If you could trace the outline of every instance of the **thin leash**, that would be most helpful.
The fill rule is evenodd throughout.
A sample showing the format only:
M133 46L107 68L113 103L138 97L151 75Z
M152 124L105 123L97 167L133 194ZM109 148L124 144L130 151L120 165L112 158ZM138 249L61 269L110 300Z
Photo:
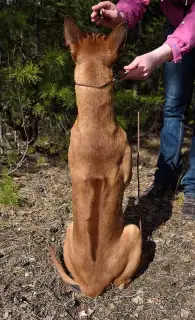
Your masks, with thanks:
M140 111L141 93L141 83L139 83L137 88L138 92L138 104L137 121L137 204L139 203L140 199L140 175L139 171L140 161Z
M139 162L140 158L140 112L138 109L137 116L137 199L138 197L137 202L138 205L140 198L140 181L139 166L140 160Z
M75 82L76 87L77 86L89 88L100 89L102 89L113 83L113 84L119 82L121 82L122 81L124 76L129 72L127 71L125 71L123 75L123 76L118 75L114 75L112 79L102 85L98 86L96 86L80 83Z
M137 91L138 89L138 104L137 121L137 198L136 205L138 205L140 200L140 174L139 170L140 162L140 111L141 93L141 83L139 83L138 86ZM142 222L141 215L140 213L140 217L139 224L140 230L142 233Z

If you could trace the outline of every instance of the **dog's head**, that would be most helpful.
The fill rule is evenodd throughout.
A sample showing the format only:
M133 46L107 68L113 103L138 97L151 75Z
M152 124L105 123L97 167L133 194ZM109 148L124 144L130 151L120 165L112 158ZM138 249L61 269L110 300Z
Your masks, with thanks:
M100 78L106 71L110 70L113 64L119 56L120 51L124 46L127 34L127 24L123 23L119 25L107 36L103 35L99 33L83 33L71 18L67 17L64 22L64 31L65 43L69 46L72 57L76 64L76 71L75 76L79 74L79 81L85 74L85 80L88 75L91 80L91 76Z

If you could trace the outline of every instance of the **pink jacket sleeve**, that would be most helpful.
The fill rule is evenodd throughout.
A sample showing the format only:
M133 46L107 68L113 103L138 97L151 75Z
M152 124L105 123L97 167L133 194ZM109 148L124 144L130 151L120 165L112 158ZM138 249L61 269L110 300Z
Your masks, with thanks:
M172 35L168 36L168 37L165 43L169 45L171 47L173 55L173 61L176 63L182 59L182 55L192 50L195 46L195 3L194 3L191 8L189 13L188 13L180 24L176 29Z
M119 0L118 4L117 5L118 10L123 14L128 24L129 28L133 28L142 18L147 8L148 3L149 5L150 0Z

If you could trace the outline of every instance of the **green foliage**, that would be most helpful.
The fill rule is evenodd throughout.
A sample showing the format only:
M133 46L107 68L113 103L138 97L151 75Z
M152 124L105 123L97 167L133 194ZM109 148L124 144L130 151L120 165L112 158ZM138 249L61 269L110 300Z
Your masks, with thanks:
M11 68L10 66L9 71L8 69L10 79L14 80L17 85L21 86L32 83L32 84L36 84L36 83L41 81L40 73L41 73L39 68L38 65L33 64L32 61L30 61L25 65L24 66L20 63L22 62L18 62L14 68Z
M74 92L69 88L67 87L63 87L58 90L58 98L59 102L61 102L63 106L67 108L67 110L73 108L76 102L75 100L75 96Z
M8 176L5 172L0 181L0 204L11 206L17 206L19 202L19 194L18 189L15 184L12 177Z
M45 157L41 156L37 159L37 166L41 166L45 164L46 162L46 161Z

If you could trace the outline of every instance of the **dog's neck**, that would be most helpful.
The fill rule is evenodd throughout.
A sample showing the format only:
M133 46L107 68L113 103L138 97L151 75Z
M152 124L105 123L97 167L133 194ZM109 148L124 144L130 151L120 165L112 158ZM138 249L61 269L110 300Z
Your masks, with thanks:
M101 127L108 123L115 121L115 117L113 107L113 82L107 86L101 89L97 88L85 87L76 85L76 94L78 113L78 121L88 125L91 123L96 124Z
M115 121L115 117L113 107L113 74L112 69L100 64L94 65L88 65L80 66L76 66L74 75L75 83L79 83L75 87L78 112L77 120L85 126L89 127L90 124L101 127ZM82 83L82 86L78 85Z

